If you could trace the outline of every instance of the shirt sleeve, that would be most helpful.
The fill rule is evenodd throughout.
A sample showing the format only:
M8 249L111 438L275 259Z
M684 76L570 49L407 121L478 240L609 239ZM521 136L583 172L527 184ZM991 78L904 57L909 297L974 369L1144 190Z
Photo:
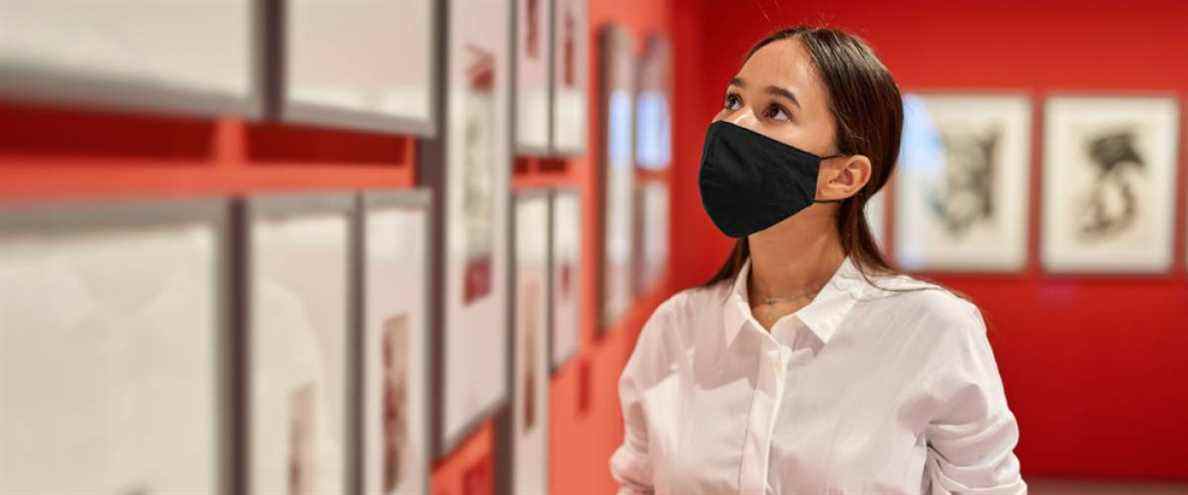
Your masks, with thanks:
M933 391L943 400L940 414L929 422L926 430L927 452L925 480L931 486L931 495L951 494L1010 495L1027 493L1027 486L1020 475L1020 464L1013 451L1020 435L1015 417L1008 406L1001 380L980 312L971 306L973 313L972 323L954 329L952 342L945 346L946 362L932 383Z
M624 439L609 460L610 473L619 486L616 495L641 495L654 493L652 460L649 455L648 440L648 430L644 408L643 393L654 380L655 370L664 366L663 355L656 340L663 331L662 327L669 324L669 313L674 300L671 298L655 310L642 329L632 352L618 380L620 406L624 423Z

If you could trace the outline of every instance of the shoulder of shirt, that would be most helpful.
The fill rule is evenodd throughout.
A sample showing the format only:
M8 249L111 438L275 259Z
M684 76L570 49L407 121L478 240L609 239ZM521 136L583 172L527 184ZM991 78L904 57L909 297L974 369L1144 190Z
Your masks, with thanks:
M915 313L929 327L944 330L986 331L980 310L973 302L945 287L935 283L918 279L905 274L872 278L873 285L867 285L863 299L874 300L886 298L893 300L896 310Z

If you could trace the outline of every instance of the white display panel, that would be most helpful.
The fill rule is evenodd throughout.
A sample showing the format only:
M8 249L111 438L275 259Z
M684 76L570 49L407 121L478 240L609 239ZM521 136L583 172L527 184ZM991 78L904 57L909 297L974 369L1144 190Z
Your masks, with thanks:
M1146 273L1166 272L1171 265L1179 128L1179 105L1172 97L1086 97L1062 96L1049 98L1045 103L1042 258L1045 269L1051 272Z
M346 460L350 445L347 423L350 409L347 390L351 325L351 276L353 196L251 197L248 204L248 244L250 293L248 361L249 391L249 493L255 495L282 493L300 495L341 494L347 490Z
M1030 166L1031 104L1026 96L1018 95L925 93L905 95L905 128L896 185L896 256L902 268L910 270L989 271L1019 271L1026 264Z
M432 103L434 91L435 53L434 20L437 0L287 0L284 29L285 44L284 105L281 116L286 120L391 132L432 135L435 131Z
M601 100L606 116L602 171L604 179L603 196L603 217L604 253L602 263L600 330L613 326L624 314L633 299L633 276L632 272L634 237L635 167L634 160L633 103L635 71L632 37L623 26L609 25L601 33L602 59L601 68L606 85Z
M636 270L638 279L637 291L642 294L658 290L668 271L669 255L670 200L668 184L661 182L650 181L640 185L640 233L642 237L640 244L641 249L637 256L640 267Z
M515 326L513 334L515 349L512 396L512 444L513 448L512 479L513 493L548 493L548 455L549 387L550 365L547 344L548 317L549 233L550 222L548 196L541 194L517 195L515 233Z
M551 259L552 292L551 305L552 310L551 365L554 371L577 353L580 342L581 322L580 318L582 245L582 212L580 191L574 190L557 190L553 196L553 233Z
M552 111L553 115L552 136L552 147L554 152L569 155L585 153L587 140L588 56L588 39L587 0L553 0L553 46Z
M253 1L243 0L0 0L0 95L12 99L125 108L161 110L205 115L240 114L257 117L261 109L254 58L259 30Z
M429 367L428 324L429 294L427 285L432 260L429 248L429 197L427 192L402 192L398 193L368 193L365 197L365 246L364 269L365 287L363 399L364 493L409 495L429 493Z
M521 153L544 154L548 152L551 130L550 83L552 75L552 0L516 0L517 11L516 48L516 150Z
M638 67L638 88L636 96L636 163L641 168L649 170L662 170L670 167L672 156L671 67L671 46L667 39L659 35L652 35L648 39Z
M229 428L226 338L230 320L225 295L229 292L226 201L186 201L168 202L116 202L5 207L0 212L0 493L221 493L228 489Z
M509 180L511 166L509 85L511 76L509 28L513 4L508 0L465 0L451 3L450 9L448 85L443 223L445 242L443 313L442 403L440 408L441 432L439 456L448 453L508 398L506 374L509 365L507 343L507 288Z

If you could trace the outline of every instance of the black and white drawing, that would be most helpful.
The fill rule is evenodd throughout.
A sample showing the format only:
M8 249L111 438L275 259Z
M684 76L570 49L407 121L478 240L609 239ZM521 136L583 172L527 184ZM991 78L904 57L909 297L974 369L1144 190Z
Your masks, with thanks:
M1085 97L1062 96L1049 99L1046 104L1045 147L1044 156L1042 260L1046 269L1053 272L1163 272L1170 266L1174 215L1179 111L1176 100L1169 97Z
M1025 96L982 94L931 93L905 95L905 125L897 181L896 254L900 265L909 270L993 271L1018 271L1024 266L1027 252L1026 238L1031 118L1031 104Z

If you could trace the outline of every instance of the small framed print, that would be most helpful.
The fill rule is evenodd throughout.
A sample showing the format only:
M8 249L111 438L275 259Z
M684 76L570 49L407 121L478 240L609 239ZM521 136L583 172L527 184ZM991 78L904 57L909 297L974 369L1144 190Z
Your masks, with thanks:
M351 491L354 477L347 467L356 447L351 438L354 396L352 367L356 357L351 349L356 327L355 248L356 204L352 194L328 194L315 196L281 195L249 197L244 208L247 310L246 367L247 372L248 490L249 495L281 493L303 495L340 494Z
M1172 239L1177 172L1179 109L1178 101L1170 96L1069 96L1051 96L1045 103L1043 194L1042 262L1045 270L1055 273L1163 273L1169 269L1172 261Z
M637 253L634 257L637 266L633 269L636 279L636 293L646 294L658 289L665 279L668 272L669 250L670 203L668 183L654 180L640 183L638 189L639 199L637 224L639 237Z
M430 247L430 192L426 190L373 191L362 193L363 279L362 392L363 405L359 419L362 448L364 492L384 495L429 494L430 397L429 390L429 312L431 301L429 283L433 256Z
M633 250L635 187L633 98L635 81L634 39L625 27L611 23L601 30L601 71L603 80L600 104L604 119L600 189L602 209L601 231L603 242L600 276L600 332L613 326L626 312L633 299L632 255Z
M575 155L584 153L586 149L588 76L588 40L587 0L553 0L552 89L551 95L552 125L551 147L554 154Z
M638 63L637 91L635 97L635 131L636 163L638 167L647 170L663 170L670 167L672 152L671 134L672 120L670 107L671 93L671 44L666 38L656 33L647 38L643 53Z
M515 229L514 282L515 292L513 344L512 423L512 493L548 493L548 397L550 370L549 352L545 344L548 330L550 228L551 224L549 195L544 189L517 192L515 204Z
M436 131L433 103L437 60L434 29L438 0L399 0L392 2L337 0L291 0L286 3L283 19L284 57L280 118L286 121L343 127L372 131L432 136Z
M1025 95L985 93L937 93L908 94L904 97L905 127L897 180L895 252L900 265L907 270L988 271L1020 271L1026 263L1030 165L1031 103Z
M552 29L552 14L553 2L549 0L515 0L517 28L515 32L516 70L515 74L516 108L516 149L518 153L540 155L549 154L551 133L552 109L550 101L553 56Z
M506 375L509 364L507 342L509 303L508 271L510 223L511 132L508 126L511 114L509 85L512 80L510 27L515 4L509 0L459 0L450 4L448 19L446 87L452 88L445 100L442 140L425 145L425 159L435 165L424 168L425 184L442 192L433 229L443 257L434 276L440 282L440 332L434 332L434 379L441 387L434 391L434 459L447 455L508 400Z
M0 493L227 493L232 490L232 384L230 340L232 333L229 204L221 198L163 201L99 201L0 205L0 363L0 459Z
M551 326L550 339L551 369L553 373L576 354L580 345L581 317L580 311L582 271L582 210L580 189L555 189L552 196L552 219L553 227L550 274L552 278L550 311Z
M240 115L255 119L263 115L263 71L258 69L256 51L262 49L264 23L251 0L233 0L179 3L136 0L113 2L83 2L72 0L42 0L0 2L3 30L0 47L0 98L85 106L205 116Z

